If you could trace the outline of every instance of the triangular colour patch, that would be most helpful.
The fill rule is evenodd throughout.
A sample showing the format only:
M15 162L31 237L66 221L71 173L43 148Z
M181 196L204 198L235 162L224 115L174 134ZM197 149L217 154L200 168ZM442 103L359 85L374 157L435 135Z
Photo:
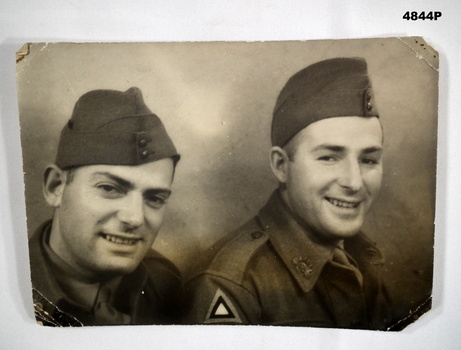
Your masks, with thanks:
M209 309L204 323L242 323L241 319L236 309L228 297L224 293L220 288L216 292Z

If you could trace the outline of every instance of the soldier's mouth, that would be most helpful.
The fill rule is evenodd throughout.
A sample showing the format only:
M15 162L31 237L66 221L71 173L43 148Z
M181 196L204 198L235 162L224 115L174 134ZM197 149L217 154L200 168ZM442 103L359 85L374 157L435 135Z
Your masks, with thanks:
M358 207L360 203L361 202L352 202L340 200L332 198L326 197L327 201L333 205L337 207L344 208L353 209Z
M104 233L101 233L100 236L110 242L123 245L133 245L142 239L136 238L124 238L117 236L112 235Z

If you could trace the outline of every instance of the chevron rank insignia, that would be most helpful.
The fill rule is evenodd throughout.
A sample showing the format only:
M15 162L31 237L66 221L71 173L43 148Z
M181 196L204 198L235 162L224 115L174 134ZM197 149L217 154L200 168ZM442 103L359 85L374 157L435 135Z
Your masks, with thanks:
M230 300L220 288L216 292L207 314L205 321L205 323L242 323L241 319L236 309Z

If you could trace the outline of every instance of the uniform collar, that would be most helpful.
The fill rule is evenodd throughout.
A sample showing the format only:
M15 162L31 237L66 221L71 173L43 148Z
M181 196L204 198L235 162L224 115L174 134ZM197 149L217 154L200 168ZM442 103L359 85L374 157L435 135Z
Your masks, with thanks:
M49 262L55 277L64 294L75 304L82 306L86 310L91 311L94 306L100 289L103 283L111 292L111 296L116 291L122 279L122 275L103 282L101 281L91 280L61 259L51 248L49 244L49 233L45 233L42 239L42 244L44 252L49 260Z
M55 305L65 297L53 275L52 269L47 260L42 244L44 237L48 235L51 229L52 220L48 220L41 225L34 233L31 237L29 241L30 262L31 272L32 287L45 297L51 303Z
M315 285L321 273L324 266L331 258L337 242L331 243L322 242L317 239L310 229L297 220L291 210L284 201L277 190L272 195L267 204L260 210L259 215L261 225L268 235L271 243L296 281L304 292L309 292Z

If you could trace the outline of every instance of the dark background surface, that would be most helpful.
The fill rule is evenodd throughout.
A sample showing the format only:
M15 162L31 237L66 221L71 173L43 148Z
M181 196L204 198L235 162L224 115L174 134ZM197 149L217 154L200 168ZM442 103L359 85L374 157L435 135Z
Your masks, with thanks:
M290 76L311 63L333 57L364 57L367 61L385 136L384 172L382 189L363 230L379 245L387 260L387 278L398 309L405 313L416 308L431 293L434 231L438 77L438 55L419 38L389 39L293 42L235 43L91 44L37 44L32 46L30 53L17 67L18 94L25 178L28 227L30 233L52 214L41 194L41 181L44 167L54 160L60 129L70 117L75 101L87 91L95 89L125 90L132 86L141 88L146 103L162 120L182 157L178 166L165 222L154 247L170 258L185 272L201 251L257 213L277 184L269 168L268 157L271 114L278 93Z

